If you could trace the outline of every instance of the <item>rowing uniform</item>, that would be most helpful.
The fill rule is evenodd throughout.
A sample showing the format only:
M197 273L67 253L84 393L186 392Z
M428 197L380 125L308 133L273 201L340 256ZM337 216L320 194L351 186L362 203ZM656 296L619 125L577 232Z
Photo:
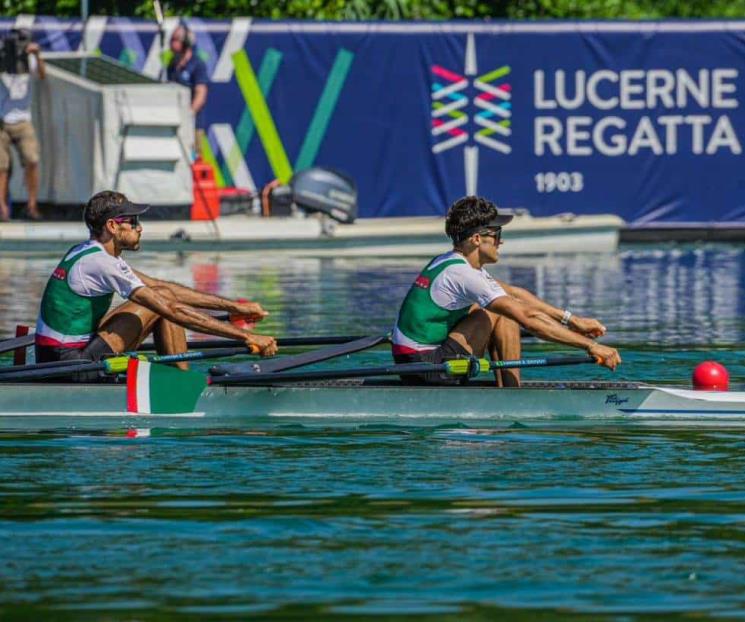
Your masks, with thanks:
M53 272L44 291L36 327L36 362L78 359L100 360L110 350L102 339L95 338L100 322L109 309L114 293L126 299L137 289L145 285L122 258L110 255L98 241L90 240L71 248Z
M484 268L476 269L458 252L452 251L434 258L422 271L414 282L402 304L392 336L392 351L396 363L427 362L440 363L446 360L471 355L462 346L447 336L467 314L474 303L485 308L496 298L506 295L505 291ZM428 374L423 377L405 377L406 382L451 383L458 380L439 374Z

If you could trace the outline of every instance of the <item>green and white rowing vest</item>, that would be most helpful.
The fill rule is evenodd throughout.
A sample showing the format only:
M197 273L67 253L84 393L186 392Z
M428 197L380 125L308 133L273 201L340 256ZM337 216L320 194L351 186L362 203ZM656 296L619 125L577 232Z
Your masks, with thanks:
M71 256L70 250L54 271L47 284L42 299L39 319L36 332L36 344L42 345L77 348L84 347L97 331L100 321L109 309L114 293L95 296L84 296L74 292L69 283L69 279L73 266L84 257L99 252L106 252L102 248L96 245Z
M473 304L487 308L495 298L506 295L505 289L483 268L475 268L459 253L452 251L433 259L418 276L402 304L392 338L394 353L406 354L430 350L442 344L453 329L469 312Z
M436 346L444 342L455 325L469 313L470 304L458 309L450 310L439 305L432 297L432 286L436 278L450 266L468 263L462 256L452 254L452 258L439 262L437 257L427 265L414 282L402 304L394 333L401 333L405 339L396 340L394 335L394 342L403 341L397 345L405 347L414 345L423 346Z

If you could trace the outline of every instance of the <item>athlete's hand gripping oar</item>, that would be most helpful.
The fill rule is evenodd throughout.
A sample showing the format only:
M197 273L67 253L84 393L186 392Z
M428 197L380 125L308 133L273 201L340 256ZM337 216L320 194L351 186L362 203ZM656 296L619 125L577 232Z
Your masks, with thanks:
M527 358L503 361L491 361L476 358L451 360L440 364L430 363L417 363L395 364L390 366L349 369L286 372L278 373L244 373L210 377L210 384L217 385L242 384L270 384L276 382L292 382L312 380L327 380L366 377L435 373L443 373L453 376L473 376L490 371L501 369L558 366L597 363L597 359L589 355L567 355L563 356Z
M255 328L256 323L264 319L269 313L263 309L259 303L252 302L245 298L238 298L236 302L240 307L238 311L227 313L217 314L212 317L219 320L229 322L235 326L244 330L251 331Z

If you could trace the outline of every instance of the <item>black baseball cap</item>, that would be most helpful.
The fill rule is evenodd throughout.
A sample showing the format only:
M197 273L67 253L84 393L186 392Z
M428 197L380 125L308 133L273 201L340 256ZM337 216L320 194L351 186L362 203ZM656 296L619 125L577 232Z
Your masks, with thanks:
M107 220L120 217L133 216L139 216L148 210L150 205L130 202L122 193L110 191L102 191L93 196L84 207L83 214L84 221L90 230L98 232L103 228Z
M99 220L106 220L123 216L138 216L144 213L150 208L150 204L144 204L134 203L126 199L124 202L118 203L110 202L104 206L97 206L96 217ZM84 218L91 215L89 213L90 204L88 204L84 213Z
M481 226L480 228L493 228L502 226L507 224L513 220L514 216L513 214L505 214L507 213L500 214L497 211L497 215L493 218L487 223Z
M144 204L134 203L127 200L120 204L111 206L110 215L105 216L108 218L114 218L122 216L138 216L144 213L150 208L150 204Z
M499 228L511 222L514 217L514 214L501 214L497 213L489 222L468 229L463 231L452 240L455 242L461 242L469 237L486 229L494 229Z

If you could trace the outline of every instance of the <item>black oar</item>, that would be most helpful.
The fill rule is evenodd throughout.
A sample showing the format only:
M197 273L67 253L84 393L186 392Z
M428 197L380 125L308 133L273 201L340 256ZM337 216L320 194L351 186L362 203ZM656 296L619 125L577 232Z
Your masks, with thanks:
M301 347L305 346L309 347L341 344L346 343L364 338L363 336L356 335L352 336L348 335L334 335L330 336L306 337L292 337L278 338L277 343L279 347ZM244 342L237 340L220 338L216 339L194 340L188 342L187 345L190 349L208 350L232 346L238 346ZM154 344L150 342L140 346L137 350L146 351L152 351L154 348Z
M213 367L210 371L211 375L220 376L227 374L241 374L274 373L327 360L368 349L388 340L389 335L380 335L359 338L355 340L340 344L291 356L281 356L244 363L226 364Z
M416 363L396 364L388 366L351 369L285 372L281 373L267 373L262 370L252 373L236 373L224 376L220 375L211 377L210 382L213 385L244 384L269 384L277 382L292 382L314 380L327 380L365 377L437 373L443 373L454 376L471 376L493 370L519 368L558 366L597 363L596 358L586 355L572 355L530 358L502 361L489 361L485 359L457 359L439 364L429 363Z
M21 348L30 346L34 344L35 337L33 333L19 337L17 337L0 341L0 354Z
M0 368L0 382L36 380L66 376L77 373L96 371L102 371L109 374L125 373L130 356L123 354L96 363L86 359L77 361L63 361L24 366L20 369L5 368L10 371L5 371ZM249 350L245 346L217 349L207 352L196 351L170 355L155 355L146 357L151 363L171 363L219 358L244 353L248 354Z
M81 363L92 362L88 359L74 359L76 360L54 361L41 363L18 365L4 366L0 367L0 377L5 374L16 372L30 371L32 370L53 368L68 367L83 364Z

